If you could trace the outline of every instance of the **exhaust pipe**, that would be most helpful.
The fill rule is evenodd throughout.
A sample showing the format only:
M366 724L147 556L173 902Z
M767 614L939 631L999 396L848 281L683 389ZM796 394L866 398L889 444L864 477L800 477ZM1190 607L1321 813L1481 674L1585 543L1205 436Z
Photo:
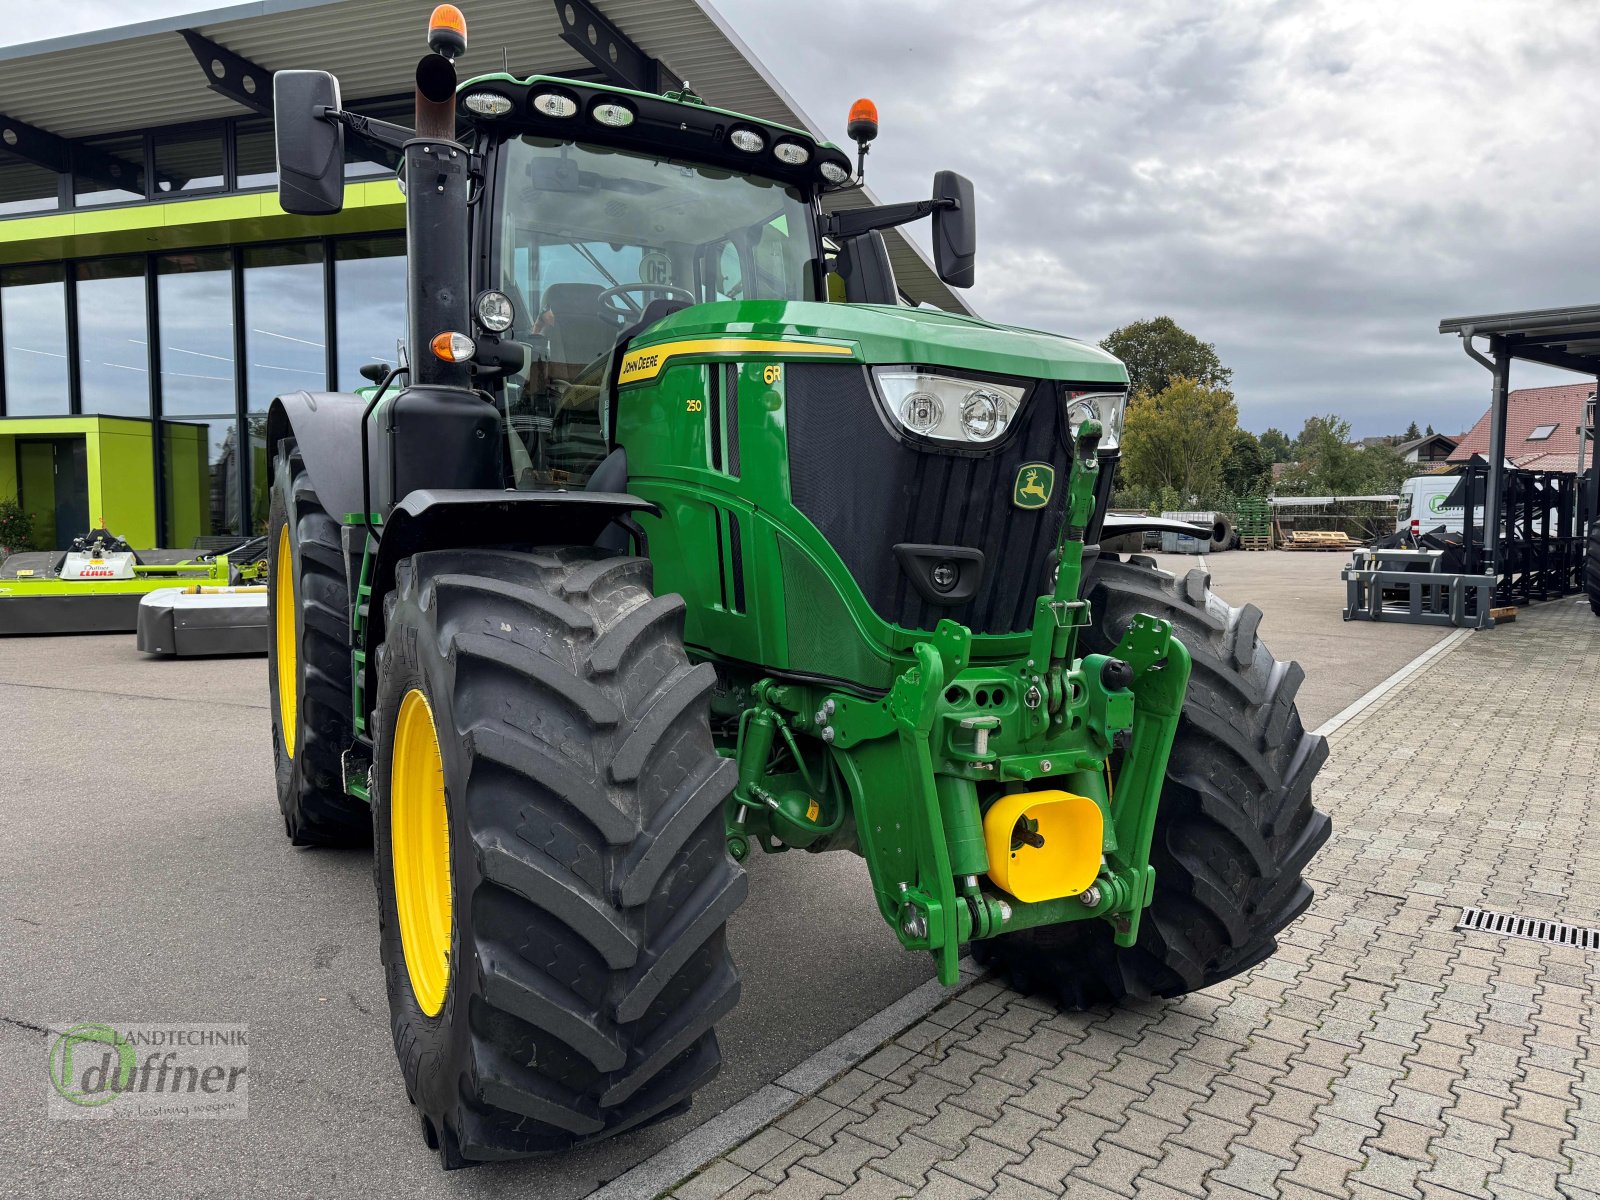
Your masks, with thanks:
M434 337L448 331L470 335L469 264L467 222L469 181L467 149L455 141L456 56L466 49L466 22L455 5L443 4L435 9L429 23L429 52L417 63L414 102L416 138L405 146L404 173L407 209L408 303L408 345L413 384L469 389L470 375L467 364L442 360L431 348Z

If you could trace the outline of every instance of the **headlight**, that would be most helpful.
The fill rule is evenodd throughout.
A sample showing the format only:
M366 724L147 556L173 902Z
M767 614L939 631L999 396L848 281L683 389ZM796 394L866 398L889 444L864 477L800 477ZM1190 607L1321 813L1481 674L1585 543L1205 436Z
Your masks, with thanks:
M902 367L875 367L873 376L886 411L897 426L913 434L958 445L980 445L995 442L1010 425L1025 394L1025 387L965 379Z
M1066 398L1066 412L1069 436L1074 436L1085 419L1099 420L1103 430L1100 447L1104 449L1116 449L1119 445L1127 398L1126 392L1068 392Z

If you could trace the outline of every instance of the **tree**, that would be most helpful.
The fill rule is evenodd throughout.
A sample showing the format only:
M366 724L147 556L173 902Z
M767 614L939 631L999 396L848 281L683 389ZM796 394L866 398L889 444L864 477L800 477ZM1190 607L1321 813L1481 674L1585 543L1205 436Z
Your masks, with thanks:
M1277 487L1282 494L1350 496L1394 493L1412 468L1392 445L1363 446L1350 444L1350 423L1335 415L1308 418L1295 444L1300 461L1285 471Z
M1122 360L1129 371L1131 392L1145 391L1153 395L1164 391L1180 376L1210 388L1227 388L1231 383L1232 371L1220 363L1213 344L1203 342L1176 324L1170 317L1161 316L1150 320L1131 323L1114 331L1101 341L1101 347Z
M1138 391L1129 402L1122 444L1123 470L1131 484L1155 492L1167 487L1178 493L1185 504L1212 490L1221 482L1223 464L1232 446L1238 412L1231 392L1221 386L1209 386L1192 378L1179 376L1159 392Z
M1259 437L1259 444L1270 463L1287 463L1294 460L1295 450L1293 441L1282 431L1274 427L1270 427Z
M1222 484L1236 497L1266 492L1270 487L1272 462L1255 435L1243 429L1236 428L1222 465Z
M1435 432L1434 428L1431 423L1426 426L1424 436L1434 436Z
M1411 421L1401 439L1403 441L1410 441L1415 440L1423 436L1415 421Z

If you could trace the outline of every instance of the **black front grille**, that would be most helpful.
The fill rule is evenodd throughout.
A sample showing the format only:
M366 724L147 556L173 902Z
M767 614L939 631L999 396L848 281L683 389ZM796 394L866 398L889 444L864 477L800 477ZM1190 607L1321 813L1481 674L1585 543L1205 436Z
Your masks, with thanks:
M909 629L932 630L941 618L953 618L981 635L1028 630L1035 601L1049 587L1048 564L1063 518L1068 463L1056 384L1041 381L1030 390L1004 443L984 456L967 456L902 442L889 432L877 409L866 369L852 364L793 364L786 366L787 421L792 501L828 539L856 580L872 609L887 621ZM976 595L964 605L940 606L925 599L915 588L892 551L899 542L963 546L983 551L984 577ZM1034 460L1051 463L1057 470L1056 486L1045 508L1024 511L1011 502L1019 467Z

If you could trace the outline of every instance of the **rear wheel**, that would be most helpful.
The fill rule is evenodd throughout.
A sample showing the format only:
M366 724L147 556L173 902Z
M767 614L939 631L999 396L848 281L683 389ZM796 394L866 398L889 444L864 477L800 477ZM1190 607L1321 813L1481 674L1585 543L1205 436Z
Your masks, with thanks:
M269 628L268 673L278 799L288 835L295 845L361 845L371 837L370 809L344 791L342 757L351 740L351 669L347 586L338 524L322 507L294 441L288 439L279 446L269 514Z
M1276 661L1255 634L1262 614L1252 605L1234 609L1210 591L1208 573L1195 569L1179 580L1138 556L1125 562L1109 556L1097 562L1089 593L1095 624L1083 633L1083 653L1109 653L1138 612L1169 620L1193 659L1192 675L1167 769L1151 852L1157 885L1134 947L1116 947L1109 924L1095 920L1028 930L972 944L973 957L1002 971L1019 990L1052 993L1065 1006L1082 1007L1132 997L1176 996L1214 984L1264 960L1276 949L1276 934L1307 908L1313 895L1301 872L1330 834L1330 819L1312 806L1311 782L1327 755L1325 739L1304 730L1293 699L1304 675L1297 663Z
M1600 518L1590 524L1582 575L1584 591L1595 614L1600 616Z
M408 1092L445 1167L566 1149L676 1114L721 1064L713 1025L735 1005L740 985L725 944L725 921L745 896L746 876L726 854L722 807L735 779L733 764L715 752L707 719L711 666L691 666L681 645L681 598L651 596L648 561L583 548L539 551L455 550L422 553L399 564L378 659L374 782L375 873L392 1029Z

